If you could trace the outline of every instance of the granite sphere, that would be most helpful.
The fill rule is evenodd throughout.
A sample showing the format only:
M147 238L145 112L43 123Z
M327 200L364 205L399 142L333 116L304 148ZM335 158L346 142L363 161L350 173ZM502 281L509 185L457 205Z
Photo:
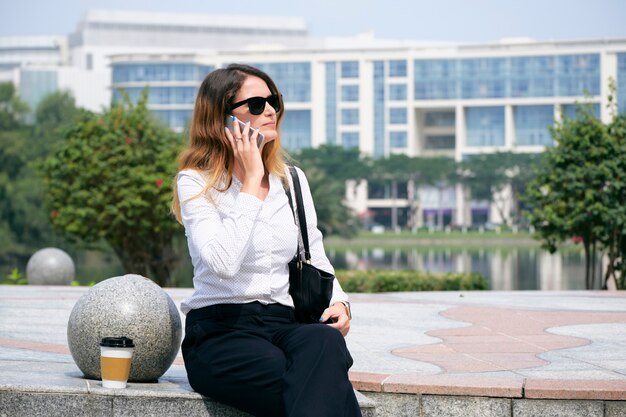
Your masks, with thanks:
M72 258L63 250L56 248L44 248L34 253L30 258L27 264L26 273L28 283L32 285L68 285L75 279L75 267Z
M107 279L94 286L77 301L70 315L67 332L69 348L76 364L87 378L101 379L100 364L100 348L99 343L103 337L114 336L124 336L132 338L135 346L131 366L129 382L154 382L168 370L178 353L182 336L182 328L180 315L171 297L151 280L139 275L126 275Z

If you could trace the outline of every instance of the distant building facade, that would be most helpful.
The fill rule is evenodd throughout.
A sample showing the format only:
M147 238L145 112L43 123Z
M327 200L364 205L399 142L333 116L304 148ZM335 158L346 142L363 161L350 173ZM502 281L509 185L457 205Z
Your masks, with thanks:
M218 52L212 55L170 56L151 57L140 54L120 54L112 57L113 89L123 88L133 97L137 96L146 84L150 84L150 106L171 127L182 130L191 116L196 90L204 73L232 62L245 62L267 71L277 83L285 98L286 112L280 136L285 147L291 150L328 144L359 148L364 153L377 158L399 153L415 156L449 156L459 161L479 153L503 151L540 153L553 143L548 128L562 114L575 117L577 103L590 102L597 116L607 120L608 80L617 80L619 109L626 109L626 40L620 41L556 42L535 42L463 46L379 48L371 49L288 49L278 52L248 51ZM498 223L503 221L496 210L485 202L466 202L461 187L421 187L416 226L435 225L442 212L444 224L468 225L490 221ZM369 189L365 183L348 189L348 200L357 212L371 211L386 226L391 225L391 206L397 207L397 224L404 227L412 216L408 192L404 186L392 201L389 189Z
M0 81L12 81L18 86L22 96L33 109L46 94L59 89L68 89L73 92L78 105L96 111L111 103L112 93L111 85L112 81L111 55L123 53L141 53L156 57L163 55L190 54L211 54L218 50L233 48L270 48L306 45L309 40L305 20L298 18L269 17L255 20L249 16L230 16L95 10L90 10L84 14L75 31L68 36L0 37Z
M0 81L11 81L18 88L22 100L28 104L33 110L43 97L57 90L59 85L58 69L68 64L68 51L67 38L62 36L15 36L13 37L0 37Z
M281 130L282 143L290 150L329 144L358 148L363 153L377 158L400 152L412 156L446 155L459 161L477 154L496 151L541 152L553 143L548 128L562 114L575 115L577 103L590 102L599 118L609 120L607 102L609 79L616 80L618 109L626 112L626 40L539 42L521 39L476 45L381 41L365 37L330 41L309 38L304 20L289 18L260 18L95 11L88 12L70 37L57 70L57 88L67 85L58 80L72 79L68 84L79 104L95 110L119 98L122 88L135 100L147 85L150 109L172 129L183 130L191 116L197 88L208 72L232 62L245 62L268 72L279 86L287 107ZM420 188L418 213L413 213L405 188L392 201L388 190L374 189L364 184L348 186L347 201L358 212L373 212L380 223L390 226L390 207L398 207L397 224L404 227L410 217L417 218L417 226L436 224L436 216L443 214L443 224L464 224L502 221L497 211L483 202L466 202L461 188ZM0 38L0 79L4 55Z

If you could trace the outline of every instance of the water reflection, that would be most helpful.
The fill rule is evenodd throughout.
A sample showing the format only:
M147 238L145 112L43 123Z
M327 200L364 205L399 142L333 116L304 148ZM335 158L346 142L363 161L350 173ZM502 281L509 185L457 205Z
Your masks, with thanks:
M488 278L491 290L585 290L584 264L584 255L582 251L568 251L561 253L551 254L538 248L484 248L470 249L448 248L423 248L399 248L393 249L373 248L349 249L329 248L328 255L336 269L409 269L436 272L477 272Z
M420 247L412 248L404 247L395 249L371 247L355 249L327 247L328 256L336 269L409 269L436 272L463 272L472 271L480 273L488 279L491 290L585 290L584 273L584 255L582 251L568 251L552 255L538 248L488 248ZM123 269L115 256L90 251L74 255L76 266L76 280L83 285L124 274ZM183 259L173 273L173 283L179 287L192 287L193 267L188 259Z

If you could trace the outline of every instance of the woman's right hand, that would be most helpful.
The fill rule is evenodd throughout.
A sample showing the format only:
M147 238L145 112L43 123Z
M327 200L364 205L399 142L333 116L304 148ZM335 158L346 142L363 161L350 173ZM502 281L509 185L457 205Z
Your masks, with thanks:
M235 167L234 171L244 185L241 190L257 196L265 171L260 151L256 145L256 140L258 135L258 131L250 128L250 122L248 121L242 132L238 123L234 120L232 133L229 128L225 128L226 135L233 149L235 160Z

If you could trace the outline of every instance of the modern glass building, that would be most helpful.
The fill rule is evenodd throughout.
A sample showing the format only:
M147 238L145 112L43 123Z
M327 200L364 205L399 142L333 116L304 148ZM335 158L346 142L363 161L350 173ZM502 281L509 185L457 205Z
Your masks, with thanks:
M67 63L68 59L68 51L67 38L62 36L11 36L9 37L0 37L0 71L32 65L43 66L58 66Z
M548 42L518 39L487 44L454 44L380 41L372 38L310 39L305 22L298 18L267 17L253 20L245 16L219 16L95 10L85 13L74 32L67 39L66 60L55 70L23 67L19 83L22 94L34 103L41 94L55 88L71 88L79 104L96 111L121 97L121 88L134 100L147 87L151 111L173 129L184 130L191 116L197 89L206 73L234 62L248 63L270 73L285 98L286 112L281 129L281 141L288 150L331 144L357 149L375 158L401 153L411 156L447 156L460 161L477 154L500 151L539 152L553 145L548 127L562 115L574 117L577 103L590 103L596 115L606 121L611 116L607 104L610 79L616 82L618 111L626 111L626 39ZM391 201L388 189L364 185L347 193L356 212L387 213L392 204L400 207L397 217L400 223L416 216L419 224L431 224L435 215L460 225L480 221L501 222L497 212L481 201L466 203L462 189L421 189L419 214L413 213L405 191ZM15 51L15 41L0 40L0 80L3 61L19 52L23 64L34 53L49 54L50 50Z
M58 90L59 84L57 71L58 67L68 62L68 54L67 39L62 36L13 36L9 37L0 37L0 82L12 81L20 93L21 99L28 104L33 111L42 98L49 94ZM33 119L32 113L29 118Z
M536 153L553 144L547 128L561 114L573 117L577 103L591 103L599 117L608 118L606 103L609 78L614 78L618 88L617 99L620 109L626 109L626 41L524 43L462 46L434 48L406 48L359 50L313 50L289 49L278 52L241 52L180 56L164 54L156 57L134 54L112 55L112 89L124 88L135 97L144 86L149 85L151 106L157 111L192 110L196 87L207 72L230 62L245 62L268 72L277 83L285 99L287 110L283 134L286 146L292 150L325 143L359 147L363 152L378 157L400 152L412 155L446 155L461 159L466 155L488 151L509 150ZM185 124L175 117L172 128L180 128Z
M320 49L292 48L279 51L239 51L191 55L185 58L162 56L158 58L125 54L112 56L113 88L125 87L133 97L145 84L150 86L150 107L174 128L182 129L191 114L196 88L206 72L233 62L249 63L269 73L280 88L286 103L286 112L281 131L282 143L290 150L327 144L358 148L364 153L374 157L383 157L397 152L413 156L448 156L460 161L475 154L500 151L539 152L554 144L548 129L560 116L575 117L577 103L590 103L599 118L608 119L607 99L610 78L616 81L619 111L626 111L626 40L610 41L499 43L495 44L423 47ZM420 189L419 224L435 223L435 213L444 215L444 223L468 224L472 221L501 221L495 212L482 202L465 203L461 189ZM351 201L356 210L389 211L389 192L371 187L369 191L351 194L361 196ZM395 203L399 208L398 220L409 219L410 205L406 195L398 195Z
M181 130L186 126L191 116L198 86L207 73L211 72L215 67L211 65L196 64L185 60L180 61L169 57L165 60L138 63L131 60L124 64L113 66L112 73L113 101L123 100L123 95L127 95L135 103L144 91L148 92L148 105L155 115L171 128Z
M30 106L34 109L44 94L60 89L68 89L73 92L78 105L96 111L110 104L114 91L111 87L112 81L111 54L148 54L151 60L158 60L163 54L168 57L203 54L213 54L221 50L304 47L312 42L304 19L295 17L277 17L265 16L261 19L243 15L218 15L110 10L89 10L84 13L72 34L61 36L36 36L0 37L0 81L12 81L19 86L23 96L28 98ZM121 82L134 83L160 81L171 75L173 81L185 82L190 76L183 67L172 70L172 75L157 68L153 74L151 66L145 74L129 72L124 80L118 72L115 83ZM183 114L169 118L173 126L185 119ZM186 93L178 92L173 100L181 100ZM160 98L169 102L170 98Z

